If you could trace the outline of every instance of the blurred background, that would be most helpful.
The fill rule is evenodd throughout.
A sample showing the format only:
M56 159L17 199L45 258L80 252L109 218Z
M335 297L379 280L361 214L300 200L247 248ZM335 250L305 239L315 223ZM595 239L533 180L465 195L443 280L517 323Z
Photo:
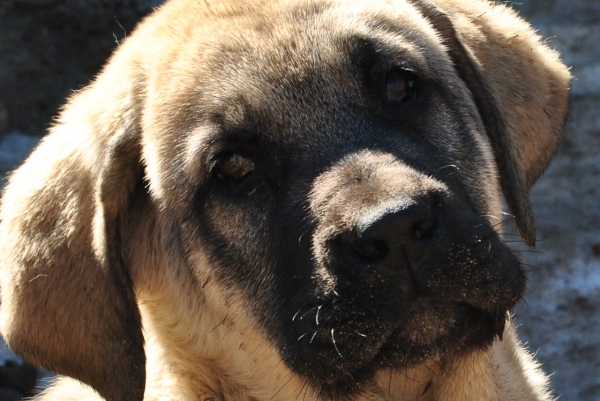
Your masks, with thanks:
M531 195L538 231L538 245L533 251L520 243L514 245L529 269L529 290L524 301L515 312L521 338L543 364L543 369L552 375L552 388L561 401L600 401L600 0L523 0L519 2L506 2L533 24L551 47L558 50L574 75L570 120L564 141L552 165L532 190ZM133 29L137 21L160 4L161 0L0 0L0 173L2 177L21 162L44 134L65 98L73 91L82 88L99 70L109 55ZM21 361L0 343L0 401L18 400L34 391L50 375ZM506 230L514 230L510 224Z

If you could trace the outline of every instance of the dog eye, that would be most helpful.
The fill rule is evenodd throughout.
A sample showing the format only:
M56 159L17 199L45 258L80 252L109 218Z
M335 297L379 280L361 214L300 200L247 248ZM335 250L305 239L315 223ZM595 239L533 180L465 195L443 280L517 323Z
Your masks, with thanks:
M387 73L385 80L385 87L387 100L392 103L402 103L417 97L417 91L415 79L408 73L400 71L392 71Z
M228 184L233 185L240 183L246 176L255 170L255 164L249 159L237 153L227 154L217 159L214 169L216 175L219 179Z

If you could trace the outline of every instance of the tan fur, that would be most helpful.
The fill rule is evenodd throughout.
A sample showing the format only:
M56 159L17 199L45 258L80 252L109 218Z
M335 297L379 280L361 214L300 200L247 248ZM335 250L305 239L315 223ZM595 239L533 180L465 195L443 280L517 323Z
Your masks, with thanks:
M0 232L3 238L0 252L2 300L0 328L9 346L32 362L77 379L61 378L37 400L115 400L122 396L146 400L323 401L322 397L283 363L277 350L250 317L248 299L216 282L204 249L192 250L193 269L183 260L181 246L172 236L171 219L184 217L193 201L195 184L206 174L197 157L205 145L206 132L190 130L195 115L208 106L196 103L201 91L206 102L224 95L217 91L239 78L224 77L213 65L212 43L219 43L222 33L251 26L258 31L271 29L271 16L293 5L309 9L316 1L215 1L171 0L146 20L117 51L98 78L69 101L55 126L26 162L11 177L2 200ZM448 14L462 43L479 64L505 118L511 141L527 186L531 186L549 162L560 140L568 101L569 72L527 24L505 6L474 0L431 0L436 7ZM405 371L381 371L354 401L428 400L529 401L552 400L545 377L517 339L509 321L503 342L496 342L492 347L458 356L439 358ZM426 32L432 55L445 52L437 32L413 5L397 0L408 25ZM344 31L344 18L353 18L354 10L387 10L390 4L352 1L332 8L332 30ZM491 216L501 216L499 189L493 178L481 177L476 185L484 185ZM231 43L232 52L245 40L261 50L275 48L288 33L281 31L268 43L261 43L259 35ZM244 89L250 97L260 98L260 91L249 83ZM488 144L482 142L488 162L493 163ZM293 24L276 27L293 33ZM299 37L298 46L311 47ZM151 196L136 196L147 189ZM144 174L144 188L137 184ZM264 69L272 68L263 58Z

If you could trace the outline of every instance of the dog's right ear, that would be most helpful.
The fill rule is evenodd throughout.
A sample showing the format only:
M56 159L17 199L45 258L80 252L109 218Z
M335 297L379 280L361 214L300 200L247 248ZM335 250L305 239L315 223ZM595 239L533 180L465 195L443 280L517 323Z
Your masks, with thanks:
M1 295L0 326L9 347L26 359L57 373L70 376L88 384L107 400L142 400L145 386L145 359L141 320L129 271L123 260L119 235L119 223L138 186L143 184L143 169L140 162L139 101L127 78L119 78L117 74L103 74L95 84L75 97L66 108L57 124L24 164L11 177L2 199L0 231Z

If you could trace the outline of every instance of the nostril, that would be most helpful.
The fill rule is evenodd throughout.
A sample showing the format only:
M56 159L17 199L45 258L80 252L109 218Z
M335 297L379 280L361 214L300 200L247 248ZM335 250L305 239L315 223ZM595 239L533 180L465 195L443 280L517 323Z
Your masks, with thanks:
M383 260L389 252L389 247L385 242L380 240L366 241L356 240L351 245L351 249L354 255L360 259L364 260L368 262L375 262Z
M413 238L419 240L425 240L433 235L434 221L432 218L425 218L420 221L413 226L412 233Z

